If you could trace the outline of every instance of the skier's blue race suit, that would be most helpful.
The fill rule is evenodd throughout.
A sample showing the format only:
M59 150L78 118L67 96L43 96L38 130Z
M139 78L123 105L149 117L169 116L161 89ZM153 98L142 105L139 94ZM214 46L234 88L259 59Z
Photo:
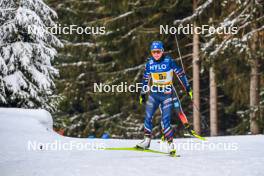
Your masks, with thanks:
M156 110L160 105L162 116L163 133L165 137L168 141L173 140L173 131L171 127L171 112L173 108L173 90L174 92L173 85L173 72L175 72L178 78L186 91L189 92L190 90L190 86L188 82L187 78L182 68L178 66L174 60L170 56L166 55L156 61L153 57L148 58L147 62L145 66L145 69L142 82L144 87L149 86L149 80L152 79L152 88L149 95L148 100L146 104L146 111L144 125L144 129L145 135L150 136L152 132L152 119ZM175 103L181 105L177 98ZM142 93L146 93L143 88Z

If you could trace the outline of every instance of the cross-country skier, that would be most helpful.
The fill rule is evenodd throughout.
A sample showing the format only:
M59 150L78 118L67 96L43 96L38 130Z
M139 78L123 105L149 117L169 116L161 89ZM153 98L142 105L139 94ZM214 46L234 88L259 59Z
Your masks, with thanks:
M146 101L146 94L148 91L147 87L149 86L149 80L152 79L152 84L150 88L148 100L146 104L146 111L144 123L144 132L145 136L143 141L136 145L139 148L146 149L150 147L152 128L152 119L156 109L160 106L161 110L162 118L163 133L165 138L169 145L169 152L172 154L176 152L173 143L173 130L171 127L171 112L174 106L177 110L178 115L186 128L189 132L190 130L187 119L181 108L180 104L179 99L175 97L173 83L173 72L176 74L183 86L192 99L192 91L185 74L183 69L179 67L173 59L169 56L164 54L164 49L162 41L153 41L150 47L152 57L148 58L145 68L143 79L143 86L142 90L140 94L140 104L145 103Z

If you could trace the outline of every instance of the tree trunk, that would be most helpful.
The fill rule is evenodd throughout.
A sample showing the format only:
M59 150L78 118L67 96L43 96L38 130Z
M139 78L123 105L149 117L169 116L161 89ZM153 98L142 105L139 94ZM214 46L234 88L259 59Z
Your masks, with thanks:
M210 70L210 103L210 135L213 136L217 136L218 134L218 125L217 108L217 86L216 81L214 68L211 65Z
M193 36L193 100L194 104L193 111L193 120L194 130L199 134L201 133L200 120L200 111L199 113L200 105L200 77L199 72L200 74L199 57L199 35L194 33ZM197 7L197 0L193 0L193 9L194 11ZM196 26L196 22L194 22L194 29Z
M257 113L256 108L258 107L259 103L259 84L258 67L258 60L256 59L252 61L251 70L250 88L250 110L251 108L250 117L250 130L252 134L257 134L259 133L259 129L257 121Z
M259 129L257 121L258 110L255 109L258 108L259 104L259 81L260 79L259 74L260 76L258 67L259 65L258 58L253 58L252 63L251 61L251 66L250 85L250 110L251 108L250 115L250 130L252 134L257 134L259 133ZM253 57L255 57L254 55L257 51L258 33L255 33L252 38L251 48L252 50ZM253 24L253 29L251 30L254 30L255 26L255 24Z
M258 60L256 59L251 62L253 62L251 67L251 71L250 88L250 106L251 110L250 115L250 130L252 134L257 134L259 133L259 129L257 121L257 113L258 111L254 110L258 107L259 103L259 84L258 67Z

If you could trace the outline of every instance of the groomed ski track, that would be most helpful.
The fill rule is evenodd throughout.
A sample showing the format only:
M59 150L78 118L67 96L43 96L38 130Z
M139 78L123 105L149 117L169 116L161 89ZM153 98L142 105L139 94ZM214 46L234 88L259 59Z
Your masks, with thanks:
M57 175L68 176L260 176L264 175L264 135L216 137L208 137L207 142L203 144L197 139L183 138L185 139L175 139L178 149L179 158L174 158L161 154L131 151L116 151L94 150L99 147L134 147L140 140L97 139L83 139L64 137L59 135L52 130L52 117L47 111L41 110L7 109L5 108L0 108L0 138L1 142L0 149L0 176L53 176ZM63 150L45 147L45 144L53 144L58 143L61 145L70 143L88 147L87 149L74 148L71 150ZM151 149L159 150L160 146L157 140L152 140ZM29 149L29 142L38 144L38 147L42 146L42 149ZM189 149L191 148L196 146L196 150ZM217 145L219 149L214 149ZM200 146L208 146L203 148Z

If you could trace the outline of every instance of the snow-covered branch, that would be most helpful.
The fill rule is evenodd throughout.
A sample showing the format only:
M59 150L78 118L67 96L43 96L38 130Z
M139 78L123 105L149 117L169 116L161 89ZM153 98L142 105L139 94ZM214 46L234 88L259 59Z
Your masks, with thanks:
M54 110L57 103L55 99L51 99L55 87L54 78L58 76L58 70L52 66L52 62L56 56L57 52L54 47L62 47L63 45L59 39L47 30L48 25L55 25L53 19L57 17L56 12L51 9L41 0L20 0L18 4L12 0L1 0L0 20L0 81L0 99L1 103L12 104L16 104L17 107L34 108L44 108L48 110ZM37 31L32 33L28 30L30 26Z
M204 4L198 7L192 15L179 20L175 20L174 23L174 25L177 25L186 23L192 21L202 14L213 4L214 0L207 0Z

